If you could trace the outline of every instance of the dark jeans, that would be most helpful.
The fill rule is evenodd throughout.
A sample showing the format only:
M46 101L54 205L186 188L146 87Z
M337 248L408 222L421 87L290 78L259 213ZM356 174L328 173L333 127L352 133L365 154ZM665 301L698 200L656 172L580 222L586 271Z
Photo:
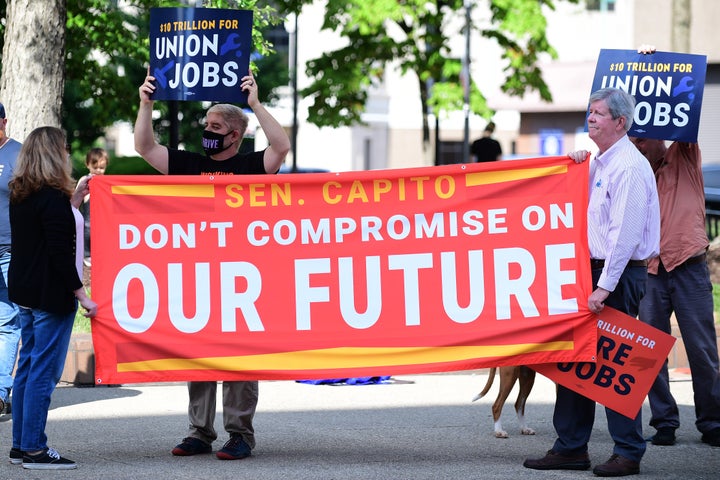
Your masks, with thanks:
M557 396L553 418L553 423L558 436L553 447L554 451L563 454L573 455L587 452L595 416L595 402L558 384ZM642 432L642 420L640 411L635 419L630 419L605 407L609 432L615 444L612 452L639 463L647 447ZM644 293L647 277L647 267L626 267L615 289L605 301L605 305L614 308L634 317L638 312L638 306ZM592 269L594 289L603 269Z
M639 318L646 323L667 333L671 333L670 317L674 311L683 340L692 377L697 430L703 433L720 428L720 374L718 358L717 340L714 323L712 290L707 263L702 262L697 264L685 265L668 272L661 266L657 275L649 275L647 292L641 301ZM680 424L678 407L670 391L667 360L661 370L648 395L652 416L649 424L656 428L678 428Z

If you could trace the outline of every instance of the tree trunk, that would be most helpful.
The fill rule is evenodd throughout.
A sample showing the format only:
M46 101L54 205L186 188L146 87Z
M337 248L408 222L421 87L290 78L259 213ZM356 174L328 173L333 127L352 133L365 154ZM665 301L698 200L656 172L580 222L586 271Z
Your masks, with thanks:
M426 151L430 144L430 132L428 118L428 110L429 88L428 83L419 76L418 74L421 101L422 117L422 138L423 150Z
M33 129L42 126L61 127L61 114L65 72L66 0L7 0L7 20L2 60L2 77L0 81L0 101L5 105L8 122L7 131L8 135L22 142Z
M691 0L673 0L672 7L672 16L673 20L671 38L671 48L673 52L690 53L690 28L692 13Z

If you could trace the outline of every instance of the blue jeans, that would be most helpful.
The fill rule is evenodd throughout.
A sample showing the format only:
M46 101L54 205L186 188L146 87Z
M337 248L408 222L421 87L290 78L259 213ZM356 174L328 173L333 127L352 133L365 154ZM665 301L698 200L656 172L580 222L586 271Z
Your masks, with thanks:
M17 356L18 344L20 337L20 325L18 317L18 307L9 300L8 294L7 281L8 269L10 261L10 251L0 255L0 270L2 274L0 277L0 399L4 402L8 401L13 382L12 374L14 369Z
M712 287L707 262L695 264L682 265L668 273L661 265L656 275L649 275L647 292L640 304L639 316L641 320L669 334L671 330L670 317L674 312L684 343L692 378L697 429L703 434L720 428L720 375L717 342L714 323ZM670 391L668 369L666 360L648 395L652 416L649 424L656 428L678 428L680 423L678 406Z
M75 314L54 314L42 310L20 307L20 317L22 343L20 351L14 386L12 415L13 421L13 447L26 451L35 451L47 448L45 429L52 393L61 377L68 349Z
M595 416L595 402L558 384L556 402L554 410L553 421L558 437L553 447L554 452L566 455L573 455L587 452ZM608 430L614 442L613 454L617 454L636 462L640 462L646 450L646 443L642 434L641 410L633 420L609 409L605 408ZM626 267L615 289L606 299L605 304L634 317L638 315L638 306L644 294L647 280L647 267ZM594 289L603 269L592 269Z

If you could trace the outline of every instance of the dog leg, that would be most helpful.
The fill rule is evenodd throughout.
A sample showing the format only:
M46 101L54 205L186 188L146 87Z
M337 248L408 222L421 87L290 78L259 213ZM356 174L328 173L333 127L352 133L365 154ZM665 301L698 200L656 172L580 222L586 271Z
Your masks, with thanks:
M501 367L499 371L500 383L500 389L498 393L498 396L492 407L493 418L494 422L494 430L496 438L509 438L509 434L502 428L501 421L501 416L503 407L517 379L516 367Z
M534 384L535 376L536 372L528 367L522 366L518 374L520 387L519 390L518 397L515 404L515 409L521 430L521 434L526 435L535 435L535 431L531 428L527 426L525 418L525 407L527 399Z
M509 438L509 434L504 430L503 431L502 425L500 419L498 419L498 420L494 422L494 434L496 438L502 438L504 439Z

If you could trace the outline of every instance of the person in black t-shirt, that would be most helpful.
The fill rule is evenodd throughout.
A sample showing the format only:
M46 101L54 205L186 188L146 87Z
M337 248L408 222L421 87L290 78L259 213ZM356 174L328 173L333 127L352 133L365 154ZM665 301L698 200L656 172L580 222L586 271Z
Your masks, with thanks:
M136 150L150 165L163 174L209 174L214 173L239 174L274 173L278 171L290 149L290 141L282 126L278 123L258 100L257 85L251 73L242 78L241 88L248 92L248 104L255 114L269 142L269 146L263 151L250 154L250 165L242 161L248 160L248 156L238 154L240 145L248 125L248 118L240 108L229 104L216 104L207 111L206 127L203 133L203 147L205 155L188 152L180 153L182 160L176 158L177 152L157 143L152 126L152 118L153 102L149 96L155 91L154 76L147 76L144 83L140 86L140 106L135 124L134 137ZM256 163L261 156L260 166Z
M269 146L265 150L246 154L237 153L248 125L248 117L240 108L229 104L217 104L208 109L206 127L203 133L203 147L205 154L171 149L156 142L152 125L153 102L150 97L155 89L155 77L148 75L139 89L140 105L135 125L134 136L136 151L152 166L163 174L272 174L277 173L290 149L290 141L285 131L258 100L258 88L251 72L242 78L241 89L248 93L248 104L255 114L269 142ZM223 385L223 411L224 427L231 437L216 454L217 458L224 460L242 459L249 456L255 445L254 430L252 423L258 399L258 381L225 381ZM212 452L212 442L218 437L214 427L217 382L188 382L189 400L188 410L190 425L188 435L171 451L174 456L186 456Z
M491 122L487 124L484 130L483 136L472 143L470 150L476 162L486 162L500 160L502 154L502 150L499 142L491 137L495 129L495 124Z

